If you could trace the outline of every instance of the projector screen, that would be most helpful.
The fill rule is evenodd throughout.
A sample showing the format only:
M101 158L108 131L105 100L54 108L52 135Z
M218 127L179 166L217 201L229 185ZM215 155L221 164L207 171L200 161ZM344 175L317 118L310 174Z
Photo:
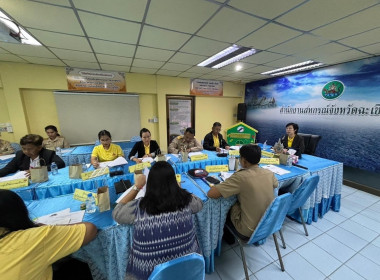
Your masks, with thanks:
M139 96L131 94L80 93L56 91L54 93L60 127L60 132L68 141L71 145L92 144L97 140L98 132L104 129L110 131L113 141L122 141L129 140L134 136L139 135L140 127L140 115Z

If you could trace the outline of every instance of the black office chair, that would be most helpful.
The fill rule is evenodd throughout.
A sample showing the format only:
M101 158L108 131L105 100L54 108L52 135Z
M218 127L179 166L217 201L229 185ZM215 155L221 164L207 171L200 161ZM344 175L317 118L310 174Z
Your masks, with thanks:
M181 135L177 134L170 134L169 139L169 144L177 137Z
M304 154L314 155L318 144L321 138L321 136L319 135L306 134L302 133L298 133L298 135L303 137L305 146L305 149Z

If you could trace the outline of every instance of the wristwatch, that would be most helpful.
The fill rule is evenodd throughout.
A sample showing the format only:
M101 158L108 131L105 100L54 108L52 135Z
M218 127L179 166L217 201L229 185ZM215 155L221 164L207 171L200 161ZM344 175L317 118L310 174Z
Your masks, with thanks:
M136 185L133 185L132 189L133 187L133 190L138 191L140 191L140 187L139 189Z

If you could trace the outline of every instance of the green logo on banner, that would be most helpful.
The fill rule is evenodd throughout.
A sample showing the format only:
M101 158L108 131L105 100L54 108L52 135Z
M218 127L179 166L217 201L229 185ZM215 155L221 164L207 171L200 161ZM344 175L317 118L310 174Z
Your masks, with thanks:
M322 91L322 97L327 100L333 100L338 98L343 94L344 90L344 84L341 82L336 80L328 82L323 88Z

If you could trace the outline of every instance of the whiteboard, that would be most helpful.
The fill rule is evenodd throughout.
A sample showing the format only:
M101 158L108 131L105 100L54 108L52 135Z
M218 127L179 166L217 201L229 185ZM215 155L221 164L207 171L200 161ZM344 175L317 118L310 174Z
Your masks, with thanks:
M108 130L111 134L113 141L122 141L129 140L134 136L139 135L140 127L140 113L139 96L135 94L116 94L72 92L55 91L54 94L60 126L60 134L66 138L71 145L92 144L98 139L98 132L102 130Z

